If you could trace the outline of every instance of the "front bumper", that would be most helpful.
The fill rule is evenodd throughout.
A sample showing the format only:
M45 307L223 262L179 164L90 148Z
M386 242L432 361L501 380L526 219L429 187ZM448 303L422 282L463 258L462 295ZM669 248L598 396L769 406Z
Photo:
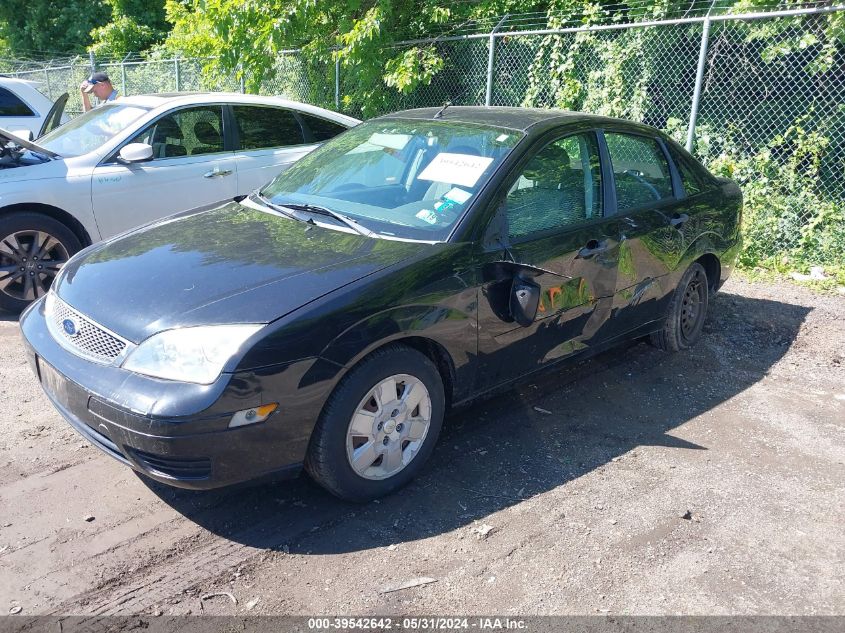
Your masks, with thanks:
M300 394L283 394L288 384L296 384L296 375L307 370L305 361L267 371L224 374L212 385L194 385L145 377L116 367L99 365L69 352L54 340L47 329L42 301L37 301L21 316L20 323L29 362L50 401L69 424L93 445L122 463L162 483L189 489L211 489L270 475L295 473L303 461L309 437L319 411L313 396L305 403ZM265 422L231 429L227 426L234 412L268 403L280 401L281 405Z

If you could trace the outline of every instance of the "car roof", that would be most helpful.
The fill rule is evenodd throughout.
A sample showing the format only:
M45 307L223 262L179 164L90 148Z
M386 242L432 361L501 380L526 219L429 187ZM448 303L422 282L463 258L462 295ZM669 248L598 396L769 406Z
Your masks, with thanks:
M360 122L355 118L312 105L273 96L253 95L234 92L179 92L177 93L160 93L126 96L119 99L120 104L137 105L148 108L171 107L185 105L197 105L207 103L250 104L272 105L290 108L323 116L328 116L336 120L345 120L351 124Z
M37 90L42 82L31 80L23 79L15 77L12 77L0 74L0 84L12 86L27 86Z
M649 126L626 120L560 109L530 108L495 106L450 106L444 109L440 107L412 109L389 114L380 118L391 119L409 119L418 120L433 119L435 115L442 110L442 114L436 120L479 124L527 132L541 131L567 123L591 122L595 126L613 125L638 128L653 134L660 132Z

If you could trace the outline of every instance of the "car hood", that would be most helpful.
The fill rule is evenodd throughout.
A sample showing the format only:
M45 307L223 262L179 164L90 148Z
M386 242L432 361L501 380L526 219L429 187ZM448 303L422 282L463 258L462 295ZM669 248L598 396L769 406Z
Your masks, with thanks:
M10 141L21 147L47 156L53 158L59 157L59 155L52 151L42 147L33 142L28 141L18 136L13 133L0 128L0 143L5 143Z
M234 203L208 211L178 216L142 228L94 246L68 262L53 289L59 297L76 310L118 334L136 343L159 331L179 327L238 322L268 323L330 292L416 254L432 245L371 238L312 225Z

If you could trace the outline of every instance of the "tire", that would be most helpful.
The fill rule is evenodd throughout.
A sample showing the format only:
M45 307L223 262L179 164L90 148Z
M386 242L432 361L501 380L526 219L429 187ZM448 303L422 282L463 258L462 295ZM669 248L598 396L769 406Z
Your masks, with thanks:
M710 290L705 270L701 264L693 262L683 275L670 300L665 321L661 329L650 335L650 342L660 350L675 352L689 348L697 342L701 335L709 303Z
M0 216L0 309L16 313L21 311L34 300L46 293L54 277L67 259L82 248L80 241L68 227L53 218L37 213L23 212Z
M400 345L390 345L375 352L366 358L340 381L326 403L312 435L305 463L306 470L315 481L334 495L348 501L365 502L388 494L407 484L421 469L432 453L442 426L445 407L444 387L439 372L430 359L414 349Z

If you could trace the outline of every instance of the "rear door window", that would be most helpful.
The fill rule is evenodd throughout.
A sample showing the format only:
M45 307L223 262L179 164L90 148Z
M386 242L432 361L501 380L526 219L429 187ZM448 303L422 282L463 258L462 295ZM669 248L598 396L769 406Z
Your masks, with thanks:
M619 212L642 207L656 203L674 196L669 166L661 147L655 139L649 137L613 132L606 132L605 137L611 160L615 180L617 207Z
M240 149L244 151L299 145L305 142L302 128L292 111L283 108L252 106L232 106L240 140Z
M10 91L4 88L0 87L0 116L21 117L34 116L34 112L18 97Z
M669 151L677 167L686 196L692 196L702 192L705 188L704 180L691 168L688 160L670 147Z
M314 142L322 142L328 140L341 133L346 131L346 127L338 123L300 112L300 116L311 133L311 137Z

